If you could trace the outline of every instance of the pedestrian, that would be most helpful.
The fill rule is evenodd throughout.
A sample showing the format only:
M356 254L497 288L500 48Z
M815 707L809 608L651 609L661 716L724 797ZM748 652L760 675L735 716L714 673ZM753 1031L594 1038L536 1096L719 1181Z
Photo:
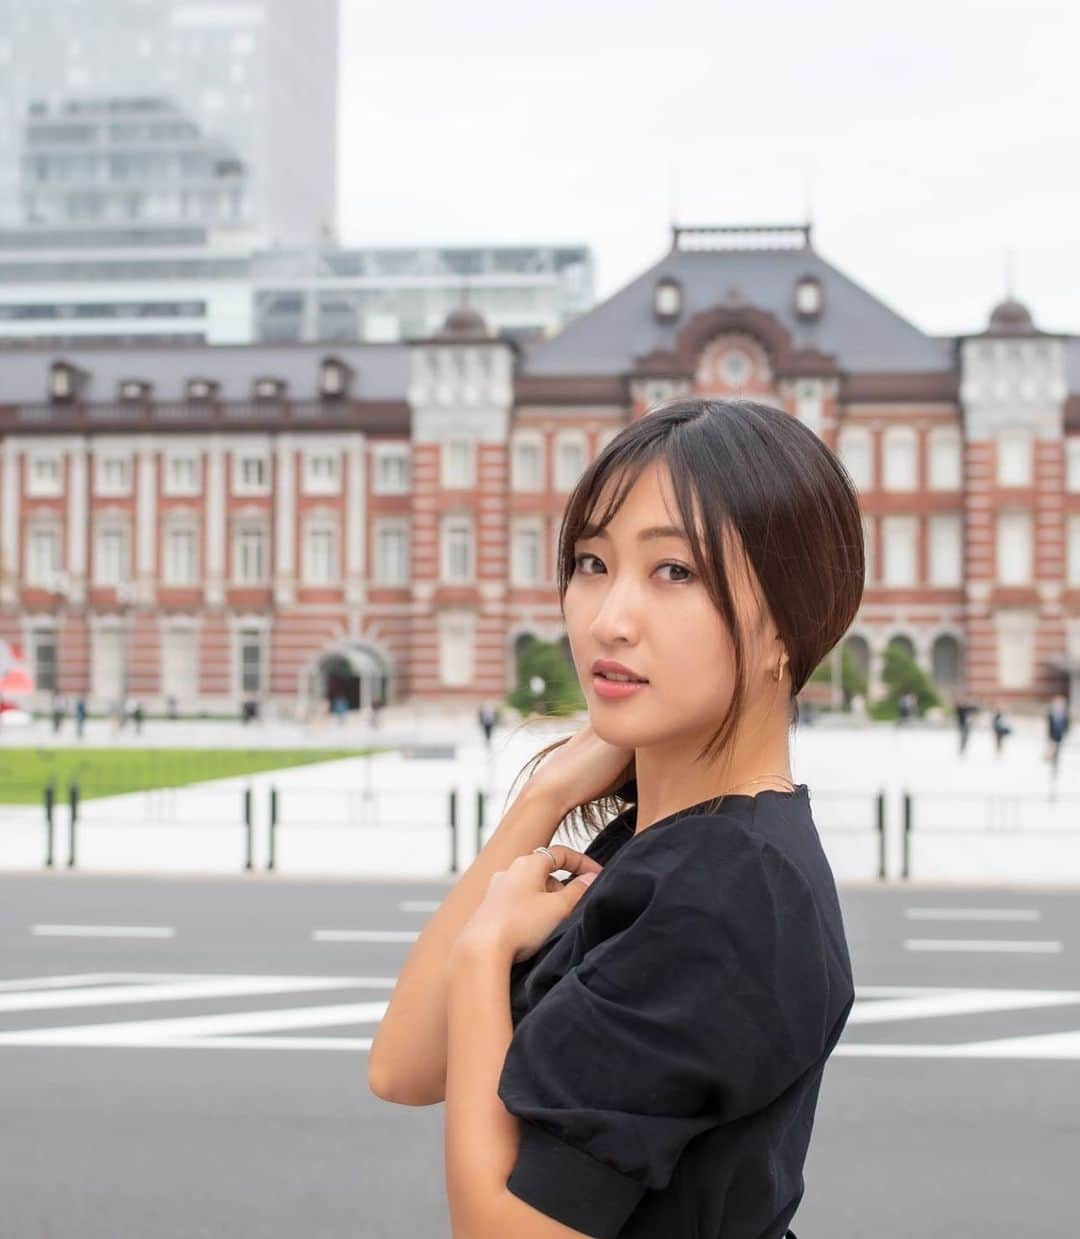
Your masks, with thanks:
M141 700L136 700L132 703L131 710L131 715L134 725L136 735L141 735L143 720L144 722L144 709Z
M53 693L51 712L52 722L52 730L54 734L59 734L64 719L66 715L66 704L64 699L59 693Z
M969 740L971 728L971 719L978 708L971 702L958 699L954 708L957 723L959 730L959 751L960 755L964 754Z
M1003 745L1005 737L1012 733L1012 728L1008 722L1000 703L996 703L992 719L992 727L995 739L995 756L1000 755L1003 751Z
M1061 747L1070 725L1067 697L1058 693L1052 698L1047 715L1047 726L1048 738L1047 755L1051 765L1052 775L1056 778L1058 772Z
M480 707L478 711L478 721L484 733L486 746L490 749L493 728L494 728L497 716L494 708L490 702L484 702Z
M665 403L624 427L584 472L566 501L560 540L576 567L560 579L558 600L590 718L536 754L520 794L412 947L370 1048L367 1079L376 1096L409 1105L443 1104L445 1182L454 1234L484 1236L538 1233L537 1211L577 1235L786 1237L803 1193L803 1173L823 1072L855 1002L852 968L836 885L813 818L808 786L792 781L790 739L796 695L849 630L864 592L862 517L856 488L815 433L787 412L751 401L688 397ZM551 841L570 815L593 836L584 853ZM642 535L675 522L656 552L642 553Z
M83 737L84 729L87 716L87 705L84 697L80 695L76 700L74 710L76 738L81 740Z
M911 713L911 696L907 693L903 693L899 698L897 704L898 709L897 726L904 726L908 723Z
M374 697L371 703L371 724L373 728L378 729L380 713L384 707L384 700L380 697Z

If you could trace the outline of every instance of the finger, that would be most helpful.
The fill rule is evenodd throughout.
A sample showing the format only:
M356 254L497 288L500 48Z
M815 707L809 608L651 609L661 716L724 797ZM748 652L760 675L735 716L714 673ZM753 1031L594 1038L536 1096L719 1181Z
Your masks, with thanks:
M544 853L533 853L529 854L544 862L552 872L565 870L575 874L587 872L594 872L599 873L603 867L594 859L585 855L581 852L563 845L549 845L548 849L556 859L554 865Z

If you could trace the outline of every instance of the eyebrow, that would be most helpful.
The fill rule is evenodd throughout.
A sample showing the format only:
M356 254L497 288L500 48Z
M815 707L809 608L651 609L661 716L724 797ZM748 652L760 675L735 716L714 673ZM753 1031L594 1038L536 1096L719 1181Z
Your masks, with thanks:
M673 525L650 526L639 531L637 535L637 541L643 541L664 538L678 538L688 543L689 539L684 529ZM610 536L605 529L599 529L594 526L588 526L582 530L581 539L596 538L610 540Z

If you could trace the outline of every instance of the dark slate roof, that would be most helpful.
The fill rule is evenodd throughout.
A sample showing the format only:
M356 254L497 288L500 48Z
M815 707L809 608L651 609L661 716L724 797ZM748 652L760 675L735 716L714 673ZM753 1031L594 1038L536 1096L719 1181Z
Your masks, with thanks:
M773 314L790 333L795 348L811 348L836 356L840 369L849 372L931 372L951 369L951 342L925 334L811 250L793 249L672 250L654 266L597 307L574 320L557 335L530 348L524 363L524 373L536 375L623 374L631 369L635 358L658 348L670 349L679 331L697 313L728 302L733 287L744 304ZM815 276L823 286L824 308L819 322L803 323L794 314L794 283L805 274ZM683 312L673 324L658 322L652 311L653 290L658 280L665 276L677 278L683 289Z
M11 347L0 350L0 405L47 401L49 368L55 361L64 360L90 375L82 397L90 403L114 401L120 381L138 379L152 381L155 400L184 400L186 380L193 377L219 381L221 400L244 401L251 398L252 380L257 377L285 378L291 400L317 400L319 365L324 356L338 357L354 370L350 396L363 401L404 401L409 383L409 347L404 344L342 344L335 342L307 344L204 345L92 345L60 349L52 347Z

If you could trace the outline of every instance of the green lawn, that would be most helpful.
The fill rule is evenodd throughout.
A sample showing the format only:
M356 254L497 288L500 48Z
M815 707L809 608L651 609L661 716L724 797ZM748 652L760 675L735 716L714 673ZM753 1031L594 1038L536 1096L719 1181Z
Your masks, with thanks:
M355 749L155 749L11 748L0 751L0 803L40 803L47 782L55 782L57 799L66 798L69 782L77 781L82 799L156 788L180 786L210 779L223 778L347 758L378 750Z

